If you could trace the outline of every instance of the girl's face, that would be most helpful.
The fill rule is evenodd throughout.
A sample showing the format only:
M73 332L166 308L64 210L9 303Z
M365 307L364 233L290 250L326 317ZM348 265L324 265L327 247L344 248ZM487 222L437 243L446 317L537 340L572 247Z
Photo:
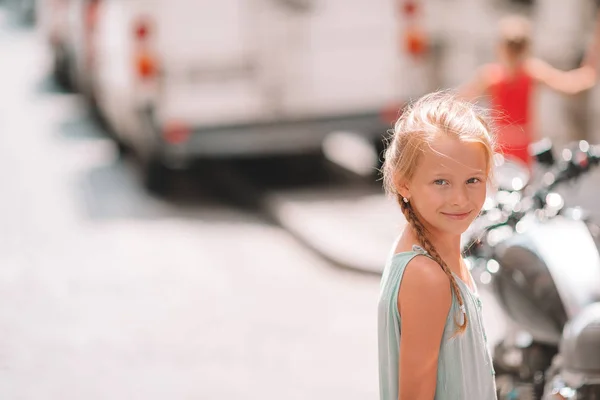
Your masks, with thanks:
M466 230L479 213L486 198L487 164L486 152L482 144L465 142L446 136L441 136L437 141L421 155L413 178L403 186L405 193L401 189L401 194L410 199L411 204L426 226L442 233L460 235Z
M497 56L499 61L508 64L513 64L517 63L527 56L527 51L523 51L519 53L514 52L509 50L508 46L504 43L497 44Z

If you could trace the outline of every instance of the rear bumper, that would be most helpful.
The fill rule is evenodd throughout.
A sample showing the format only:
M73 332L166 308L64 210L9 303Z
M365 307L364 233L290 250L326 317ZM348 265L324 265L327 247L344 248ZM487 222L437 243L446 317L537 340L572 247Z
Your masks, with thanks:
M370 113L346 115L312 119L280 121L268 123L238 125L202 128L195 128L185 142L177 144L171 144L164 141L160 136L159 131L154 123L155 134L158 135L162 154L167 160L180 161L186 161L198 158L254 157L308 153L320 151L324 140L331 132L342 131L357 133L369 140L379 140L391 126L381 118L379 111Z

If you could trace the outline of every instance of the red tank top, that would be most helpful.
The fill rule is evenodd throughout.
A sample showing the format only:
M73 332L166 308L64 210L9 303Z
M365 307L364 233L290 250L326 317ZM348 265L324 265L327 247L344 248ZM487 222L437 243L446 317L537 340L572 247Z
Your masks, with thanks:
M506 156L518 158L530 166L531 160L527 150L532 139L531 128L530 104L533 85L533 80L521 66L514 74L510 74L504 67L498 65L493 68L492 82L489 88L490 104L493 118L497 128L497 142Z

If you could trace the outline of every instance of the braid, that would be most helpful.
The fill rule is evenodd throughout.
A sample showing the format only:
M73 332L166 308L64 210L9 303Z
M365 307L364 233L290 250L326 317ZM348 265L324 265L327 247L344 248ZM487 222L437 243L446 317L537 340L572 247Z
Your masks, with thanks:
M455 277L449 268L426 235L427 231L425 227L415 213L410 203L404 202L402 196L398 193L398 198L403 214L414 230L421 245L441 267L448 277L450 281L452 290L457 298L460 306L464 306L464 302ZM458 327L457 333L463 333L467 326L467 318L466 313L463 313L464 319L462 324L459 324L455 317L455 322Z

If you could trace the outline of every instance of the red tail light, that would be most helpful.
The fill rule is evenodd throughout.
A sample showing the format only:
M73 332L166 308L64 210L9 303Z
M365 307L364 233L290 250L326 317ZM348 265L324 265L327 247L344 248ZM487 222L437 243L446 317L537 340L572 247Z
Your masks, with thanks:
M138 77L146 80L157 77L159 67L156 56L156 54L153 50L153 41L150 39L153 33L152 20L146 17L141 17L134 23L133 28L135 55L135 70Z
M394 104L391 104L383 109L382 109L380 113L380 117L383 122L387 124L394 124L402 114L404 108L406 104L398 103Z
M95 27L97 19L98 12L98 8L100 3L100 0L92 0L88 5L86 11L86 26L89 30L93 30Z
M417 6L413 0L406 0L403 4L402 9L405 15L408 16L413 16L416 14L417 10Z
M96 53L95 36L94 38L98 17L98 11L100 4L100 0L91 0L88 4L85 13L85 27L84 36L85 44L87 47L86 58L87 68L93 68L95 63Z
M151 24L149 19L145 18L141 18L135 23L134 28L134 34L135 38L139 41L143 41L145 40L150 36L151 32Z
M189 137L191 133L191 129L186 125L180 122L176 121L172 121L164 125L163 132L163 137L166 142L172 144L177 144L185 142Z

